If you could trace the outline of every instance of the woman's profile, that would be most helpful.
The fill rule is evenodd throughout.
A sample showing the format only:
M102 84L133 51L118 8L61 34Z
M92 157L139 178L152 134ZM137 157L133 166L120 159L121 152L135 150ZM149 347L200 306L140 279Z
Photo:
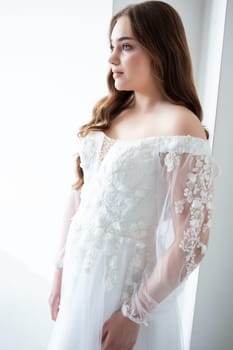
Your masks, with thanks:
M108 76L109 95L97 102L93 110L92 119L80 128L78 135L77 182L73 185L65 218L61 246L57 259L51 294L49 299L52 318L55 322L48 350L189 350L192 316L188 322L185 313L194 300L192 295L187 293L188 288L196 288L192 273L201 261L207 249L211 223L213 191L213 181L216 174L216 166L212 159L207 130L202 126L202 110L193 80L191 60L184 30L180 17L170 5L160 1L149 1L128 6L112 17L109 35L111 52L109 59L110 70Z

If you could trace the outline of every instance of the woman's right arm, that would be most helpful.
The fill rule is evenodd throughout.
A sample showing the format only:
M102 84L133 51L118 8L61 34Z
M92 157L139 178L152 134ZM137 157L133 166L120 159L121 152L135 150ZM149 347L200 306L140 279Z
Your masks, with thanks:
M58 314L60 302L61 288L62 283L63 261L64 259L66 242L72 217L78 209L80 202L80 198L81 188L77 189L72 189L69 196L67 203L63 222L60 242L55 261L55 270L50 294L49 298L49 302L52 320L56 320Z
M67 237L69 230L71 220L73 216L77 210L79 206L80 202L81 187L78 189L72 189L70 192L69 198L68 199L64 216L61 235L60 242L58 250L56 254L55 263L57 269L62 269L63 267L63 262L65 254L65 249Z

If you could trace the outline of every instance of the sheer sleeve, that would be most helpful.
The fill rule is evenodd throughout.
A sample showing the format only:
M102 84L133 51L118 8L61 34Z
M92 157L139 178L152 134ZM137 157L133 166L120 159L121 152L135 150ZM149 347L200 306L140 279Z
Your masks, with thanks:
M77 210L79 206L80 202L80 198L81 188L77 189L79 190L73 189L71 189L71 190L68 197L67 203L65 209L62 226L61 231L61 235L60 240L59 247L56 254L55 261L55 266L59 269L63 268L63 261L65 253L65 249L67 236L69 231L70 223L73 216Z
M129 299L124 302L121 308L123 315L138 323L142 323L148 326L148 321L154 318L155 311L158 304L162 303L164 299L184 281L198 265L206 253L209 237L211 222L213 191L213 180L216 174L217 168L209 155L196 155L188 153L166 152L160 153L161 171L165 186L165 194L160 217L155 232L155 240L156 262L152 268L144 272L143 277L133 294ZM172 231L172 239L167 247L162 252L159 248L160 241L167 241L168 231Z

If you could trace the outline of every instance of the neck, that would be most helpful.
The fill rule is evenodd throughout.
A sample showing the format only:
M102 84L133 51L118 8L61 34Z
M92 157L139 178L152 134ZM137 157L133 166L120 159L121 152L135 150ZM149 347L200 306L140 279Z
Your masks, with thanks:
M149 89L149 91L140 92L136 91L135 92L135 100L134 109L137 111L145 113L149 112L160 106L160 105L166 101L162 94L158 89L154 88L155 89Z

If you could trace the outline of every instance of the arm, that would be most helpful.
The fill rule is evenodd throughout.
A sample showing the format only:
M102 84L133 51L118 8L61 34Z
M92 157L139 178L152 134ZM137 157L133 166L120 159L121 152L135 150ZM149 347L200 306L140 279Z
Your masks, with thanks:
M73 216L77 210L79 206L80 202L80 198L81 188L77 189L79 190L73 189L71 189L67 203L64 215L60 241L59 247L56 255L55 264L58 269L62 269L63 267L63 261L65 253L65 248L67 237L69 230L70 223Z
M80 195L81 187L77 190L72 189L69 195L65 212L64 217L59 248L56 255L56 259L55 263L56 267L53 278L51 292L50 291L49 301L51 316L52 320L56 320L59 310L61 291L62 280L63 266L63 261L65 253L65 247L71 219L78 208L80 203Z
M210 157L195 156L190 153L180 153L178 148L176 151L160 153L162 170L163 176L166 180L167 186L167 192L162 211L161 218L155 233L157 262L155 266L145 271L140 285L137 290L133 294L131 299L125 302L122 306L122 313L137 323L143 323L147 324L147 320L153 317L153 310L155 310L157 304L162 302L174 289L179 286L182 282L200 262L205 252L208 243L212 195L212 184L214 167L211 161ZM172 110L172 117L163 117L164 125L164 134L179 135L191 135L200 139L205 139L205 133L198 118L192 112L181 106L175 106ZM162 252L158 254L158 244L159 238L170 237L171 233L174 238L173 243ZM163 223L167 222L169 217L170 226L165 228ZM207 197L202 197L202 191L204 191ZM199 209L194 207L199 204L202 206ZM205 169L200 167L205 165ZM206 176L205 180L202 176Z
M167 234L163 230L162 222L170 216L174 238L172 243L159 260L149 274L145 273L140 284L129 300L122 305L122 313L136 323L143 323L147 325L149 320L153 318L153 312L156 308L157 304L162 302L168 295L182 283L200 262L206 252L209 236L210 222L212 209L212 184L215 170L210 157L206 156L187 154L165 153L160 156L167 185L167 194L159 225L155 233L156 237Z

